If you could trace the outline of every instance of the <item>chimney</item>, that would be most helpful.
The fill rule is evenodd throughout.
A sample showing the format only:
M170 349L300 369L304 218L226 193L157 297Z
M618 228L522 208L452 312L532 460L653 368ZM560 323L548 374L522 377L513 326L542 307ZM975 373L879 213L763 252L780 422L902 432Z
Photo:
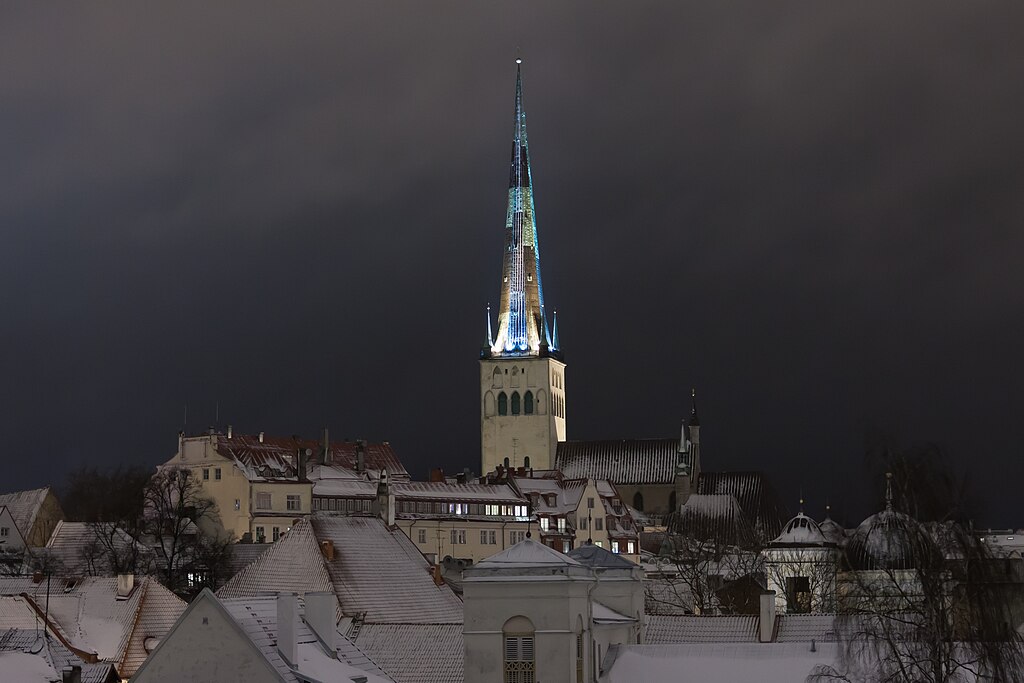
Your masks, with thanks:
M775 630L776 612L776 594L774 590L760 594L759 641L763 643L772 642Z
M388 527L395 525L395 496L390 489L388 479L388 474L386 469L382 469L377 489L376 512Z
M365 454L366 444L365 440L357 440L356 445L356 472L362 475L365 471Z
M300 447L297 451L296 460L296 473L298 481L307 481L307 465L309 456L312 454L312 450L308 448L304 448Z
M325 591L317 591L304 593L306 623L327 647L331 656L336 656L337 642L337 625L335 619L338 603L333 593Z
M32 581L34 584L38 584L42 582L44 576L43 572L39 570L35 570L32 575Z
M430 471L429 482L445 482L444 472L442 468L433 468Z
M260 431L258 435L258 439L259 443L263 443L264 441L264 432Z
M81 683L81 665L74 665L72 666L64 667L62 671L62 683Z
M297 655L298 617L297 598L295 593L284 592L278 594L276 599L277 615L277 628L278 632L277 645L279 653L290 666L297 666Z
M227 439L232 439L233 435L233 429L232 425L229 424L227 427Z
M116 598L119 600L124 600L131 594L134 588L134 574L128 573L117 574L117 589Z
M320 548L323 555L327 561L334 561L335 557L335 551L333 541L329 540L325 540L320 542Z

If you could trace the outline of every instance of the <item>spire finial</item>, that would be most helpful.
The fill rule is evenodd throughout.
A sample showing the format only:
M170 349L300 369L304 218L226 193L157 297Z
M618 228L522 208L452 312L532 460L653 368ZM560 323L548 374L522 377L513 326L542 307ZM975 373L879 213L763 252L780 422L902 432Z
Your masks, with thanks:
M892 482L893 476L892 472L886 472L886 510L893 510L893 503Z
M799 499L799 512L802 516L804 513L804 507L805 501L802 495Z
M699 420L697 411L696 400L695 396L696 396L695 388L691 388L691 405L690 426L699 426Z
M487 319L486 328L486 345L489 349L493 344L493 335L492 330L491 311L490 306L488 301L486 308L486 315Z

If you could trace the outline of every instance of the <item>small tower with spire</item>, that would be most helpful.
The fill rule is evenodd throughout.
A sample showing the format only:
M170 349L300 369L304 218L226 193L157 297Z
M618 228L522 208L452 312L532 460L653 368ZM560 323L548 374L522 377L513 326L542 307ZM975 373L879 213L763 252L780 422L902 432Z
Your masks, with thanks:
M564 381L565 369L558 336L557 323L549 324L545 310L540 264L540 254L522 87L522 60L516 58L515 117L504 236L500 301L493 335L490 308L487 313L487 346L482 349L480 361L481 376L481 471L488 474L498 466L548 469L553 465L557 443L565 440L566 408Z
M674 484L674 494L675 508L672 512L677 512L679 507L685 504L691 494L696 491L700 470L699 420L697 416L695 389L691 389L691 412L688 420L684 419L681 430Z

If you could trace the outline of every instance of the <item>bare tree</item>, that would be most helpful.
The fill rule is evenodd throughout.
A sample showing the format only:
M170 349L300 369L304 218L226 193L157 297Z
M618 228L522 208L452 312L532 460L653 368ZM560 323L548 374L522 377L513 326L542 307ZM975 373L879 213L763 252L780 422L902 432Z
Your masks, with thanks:
M147 483L144 494L145 506L144 517L147 534L153 540L157 572L166 586L172 590L184 592L188 589L187 574L194 569L198 558L210 550L204 547L204 527L208 530L214 530L220 525L216 503L205 495L200 482L193 471L186 468L169 467L160 469Z
M886 451L881 459L891 473L885 510L862 523L847 546L845 561L847 570L839 577L839 607L848 615L842 635L842 661L818 669L811 679L895 683L948 683L979 680L1010 681L1024 678L1024 648L1014 623L1013 604L1020 604L1023 586L1009 561L995 557L971 528L965 486L946 468L938 450L931 446L900 452Z

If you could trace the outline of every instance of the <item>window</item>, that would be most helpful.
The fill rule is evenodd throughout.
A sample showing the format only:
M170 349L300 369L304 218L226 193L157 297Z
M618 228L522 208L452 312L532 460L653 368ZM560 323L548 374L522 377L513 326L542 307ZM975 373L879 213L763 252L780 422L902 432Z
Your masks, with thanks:
M526 391L524 395L523 408L523 412L526 414L533 414L534 410L534 399L532 391Z
M525 456L524 459L524 467L529 468L531 467L530 458L529 456Z
M635 544L633 541L629 541L628 543L627 541L627 553L630 554L635 554L636 550L635 549Z
M617 554L620 552L619 547L619 542L617 541L611 541L611 552Z
M0 527L0 537L7 537L9 534L9 528L7 527Z
M301 495L295 494L289 494L286 498L286 509L289 511L301 511Z
M462 545L466 544L466 531L463 529L452 529L450 533L451 541L451 545Z
M469 506L468 504L460 503L448 503L448 514L464 515L468 514Z
M594 519L594 529L598 531L599 531L603 530L603 520L601 517L597 517L599 518Z
M503 378L501 371L498 367L495 367L492 376L492 388L502 388Z
M480 530L480 543L483 545L496 545L496 530Z
M508 397L506 393L502 391L498 395L498 415L508 415Z
M539 521L539 525L541 530L545 532L549 530L549 517L541 517Z
M503 463L504 461L504 466L507 470L509 468L510 464L510 459L507 457L505 457Z
M633 507L637 510L642 512L644 508L644 503L642 494L639 492L635 492L633 499Z
M588 518L580 518L579 522L579 526L580 530L587 530L588 526Z
M566 519L563 517L558 517L557 520L557 525L559 533L565 533L566 529Z
M280 537L280 527L276 526L272 528L273 537L273 541L276 542Z
M594 507L594 498L592 497L588 497L587 501L587 505L588 509L593 509Z
M520 414L520 396L518 392L513 392L511 396L511 412L514 416Z
M534 629L531 621L524 616L516 616L508 620L502 629L504 638L503 666L504 672L503 683L536 683L534 640Z
M567 553L571 551L571 545L570 541L562 541L561 545L562 547L561 549L563 553Z
M510 544L515 544L524 540L525 540L525 531L510 531L509 538Z
M202 472L202 476L203 480L209 480L210 476L210 472L209 468L203 468Z
M235 499L234 502L234 508L236 511L240 510L240 499Z
M215 468L214 472L215 476L215 480L221 480L222 478L222 469L220 468Z
M584 645L583 634L579 632L576 636L576 683L583 683L584 679L584 665L583 667L584 657L583 651Z
M256 508L259 510L269 510L272 506L272 497L270 492L258 492L256 495Z
M791 613L809 613L811 610L811 598L809 577L803 576L792 576L786 578L786 587L787 611Z
M255 526L256 538L256 543L266 543L265 532L265 528L262 526Z
M426 529L419 529L418 532L418 541L420 544L424 544L427 542L426 533Z

